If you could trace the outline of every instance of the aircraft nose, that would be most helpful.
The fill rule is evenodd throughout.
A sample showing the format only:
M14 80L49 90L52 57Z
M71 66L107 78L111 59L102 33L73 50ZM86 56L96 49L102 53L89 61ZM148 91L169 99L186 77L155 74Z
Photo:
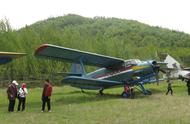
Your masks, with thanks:
M160 66L156 61L152 61L151 63L153 68L153 70L155 73L159 73L160 67Z

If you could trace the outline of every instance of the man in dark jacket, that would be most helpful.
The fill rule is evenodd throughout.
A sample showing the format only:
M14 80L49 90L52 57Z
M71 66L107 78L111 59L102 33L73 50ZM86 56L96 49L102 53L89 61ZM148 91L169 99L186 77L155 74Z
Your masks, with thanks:
M9 101L8 111L11 112L15 111L14 110L15 102L15 100L17 96L17 87L16 87L18 84L14 79L10 85L9 85L7 89L7 93Z
M189 96L190 94L190 77L187 81L188 94Z
M50 101L52 92L52 86L48 78L47 80L46 78L45 82L42 94L42 111L40 112L44 112L46 103L47 103L48 111L49 112L51 112L51 105Z
M171 95L173 95L172 85L170 79L167 80L168 85L166 94L167 96L170 91Z

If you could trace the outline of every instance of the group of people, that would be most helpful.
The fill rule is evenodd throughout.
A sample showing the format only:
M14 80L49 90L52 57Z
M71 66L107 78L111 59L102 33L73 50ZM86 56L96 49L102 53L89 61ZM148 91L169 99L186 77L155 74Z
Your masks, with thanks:
M130 87L130 86L126 84L125 86L124 84L124 90L122 94L121 95L122 97L127 98L134 98L134 90L133 92L134 88L135 87ZM168 83L167 86L166 96L167 95L168 95L169 92L172 96L173 95L172 82L169 78L166 82ZM188 95L190 95L190 78L186 80L187 84L187 90L188 88L187 92L188 90Z
M166 94L167 96L170 91L171 95L173 95L172 84L172 82L168 79L167 81L168 85ZM187 85L186 84L187 87L188 95L190 95L190 79L189 77L186 81Z
M120 95L125 98L129 98L133 99L134 97L134 87L132 86L130 86L126 84L124 86L124 90L122 94Z
M28 93L28 91L25 83L22 83L20 88L17 87L19 86L16 80L13 80L11 84L9 84L7 90L7 94L9 102L8 109L9 112L14 112L15 102L18 97L19 104L18 102L17 112L18 111L22 110L23 111L25 110L26 96ZM44 85L42 93L41 101L42 99L42 107L41 112L44 112L46 104L47 104L48 112L51 112L51 100L52 90L52 86L49 80L50 79L46 79ZM134 98L134 87L126 84L124 87L124 92L123 90L122 96L126 98ZM169 91L173 96L172 84L170 80L167 80L168 85L166 95L168 95ZM187 81L188 93L189 96L190 94L190 77ZM22 109L21 108L22 105Z
M25 83L22 83L20 87L19 86L19 85L16 80L13 80L11 84L9 84L7 90L7 94L9 102L8 109L9 112L14 112L14 110L16 99L18 99L18 104L17 111L23 110L21 111L24 111L25 110L26 96L28 93L27 87ZM42 107L41 112L44 112L45 110L45 109L46 104L47 102L48 112L51 112L51 106L50 101L52 93L52 86L49 80L50 79L46 79L44 85L42 93L42 98L41 96L42 103ZM21 108L22 105L22 110Z
M7 93L9 101L8 111L11 112L15 111L14 110L14 109L16 98L18 98L19 102L18 106L17 111L20 111L20 107L22 103L22 111L26 110L25 109L25 106L26 96L28 93L26 86L26 85L24 82L19 89L17 88L18 84L16 80L13 80L11 84L8 86Z

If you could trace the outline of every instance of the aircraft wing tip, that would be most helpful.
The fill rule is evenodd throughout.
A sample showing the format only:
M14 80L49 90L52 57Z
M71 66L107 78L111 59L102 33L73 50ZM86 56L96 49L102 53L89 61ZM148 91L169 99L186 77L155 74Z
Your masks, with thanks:
M35 51L35 55L38 55L45 49L50 45L48 44L43 44L39 46Z

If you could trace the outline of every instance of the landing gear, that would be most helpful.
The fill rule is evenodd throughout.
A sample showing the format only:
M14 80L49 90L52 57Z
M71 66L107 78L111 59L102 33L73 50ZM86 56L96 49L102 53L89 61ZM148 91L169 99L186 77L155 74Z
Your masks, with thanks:
M152 92L150 90L146 90L146 95L152 95Z
M103 95L103 91L104 89L103 88L99 90L100 95Z
M153 93L151 91L144 88L143 84L139 83L139 86L141 90L144 94L145 95L151 95Z
M80 90L82 91L80 92L85 93L83 89Z

